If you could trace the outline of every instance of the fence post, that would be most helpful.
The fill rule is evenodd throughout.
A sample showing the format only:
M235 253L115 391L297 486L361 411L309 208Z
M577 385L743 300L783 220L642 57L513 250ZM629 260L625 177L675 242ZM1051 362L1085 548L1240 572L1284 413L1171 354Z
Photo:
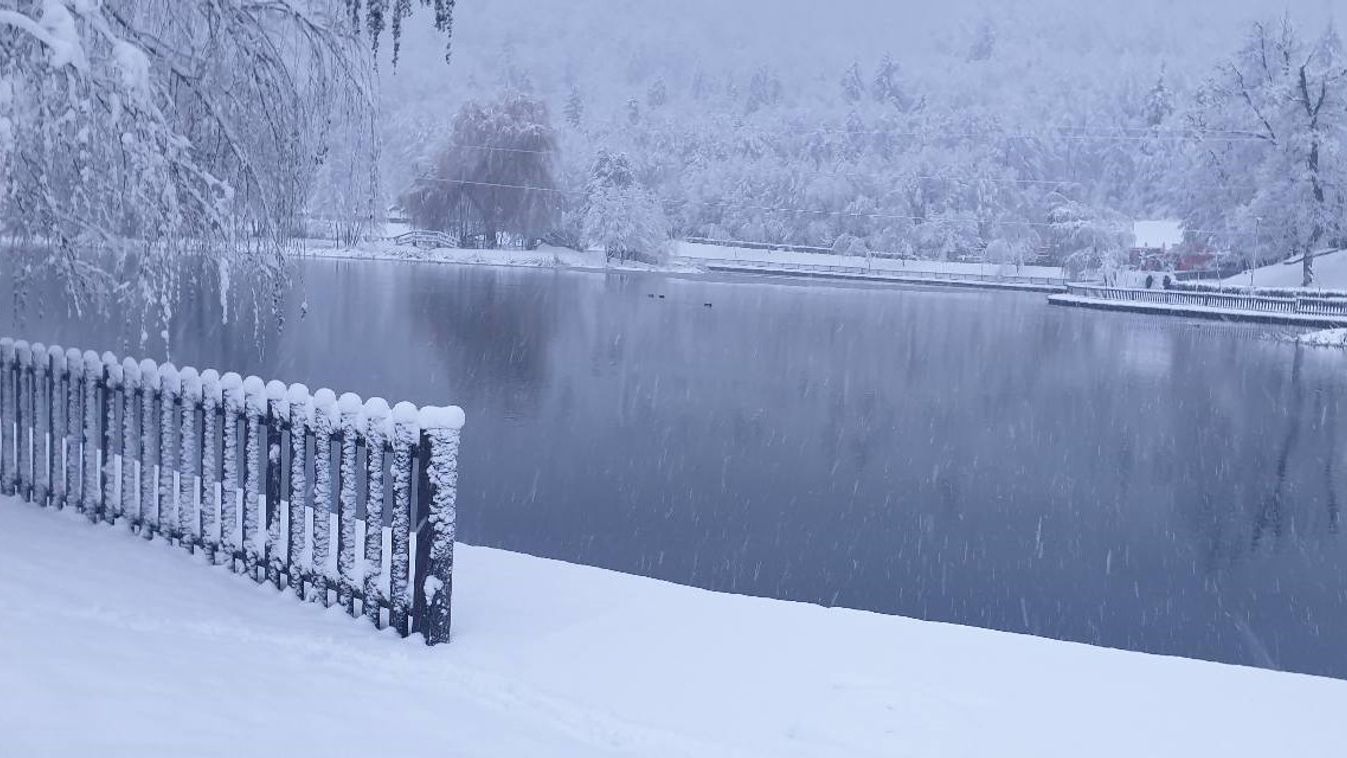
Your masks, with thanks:
M160 409L159 475L158 480L160 528L171 544L176 537L181 545L182 536L178 527L179 521L178 490L173 476L178 467L178 449L177 436L179 421L179 409L181 397L181 376L175 365L169 362L159 365Z
M64 477L64 439L66 424L64 416L65 408L65 386L67 379L65 349L56 345L47 347L50 366L50 383L47 401L49 415L48 422L49 451L47 477L49 501L56 508L62 508L65 502Z
M159 368L154 361L147 359L140 361L139 376L141 390L139 462L142 530L141 536L151 540L161 527L158 503L158 489L155 469L159 458L159 435L156 427L158 416L155 411L154 403L159 391Z
M358 585L356 574L356 528L358 501L357 488L357 448L363 403L360 397L352 393L343 393L338 402L340 433L340 463L338 471L338 562L339 580L338 600L350 616L355 616L354 591Z
M220 462L216 444L220 437L221 382L218 372L209 368L200 374L202 388L201 403L202 416L201 427L201 456L199 498L199 522L198 531L205 554L212 565L218 561L217 515L219 504L216 488L220 478L219 474Z
M13 339L7 337L0 340L0 492L9 497L15 493L14 480L14 456L17 452L17 445L15 441L18 430L16 415L16 388L14 378L15 356L15 344Z
M30 344L22 339L15 342L16 380L17 392L16 415L17 429L15 437L17 448L16 461L15 492L27 502L32 500L33 405L33 389L32 350Z
M430 447L426 475L429 487L421 506L428 509L427 520L430 542L428 571L422 580L426 606L422 627L427 645L443 643L450 640L453 555L456 530L457 469L461 430L465 419L462 410L456 407L424 408L420 414L423 442Z
M390 591L390 624L404 637L410 634L409 618L410 600L408 589L409 581L412 469L412 455L419 438L418 408L403 401L393 408L393 458L391 469L393 492L393 511L391 520Z
M121 477L121 511L130 521L134 531L142 533L148 530L144 514L137 505L140 501L137 483L140 463L140 438L136 409L141 386L140 364L130 357L122 361L121 402L122 406Z
M82 352L74 348L68 348L66 354L67 381L64 471L66 503L80 510L84 510L83 488L81 474L81 449L83 415L81 408L81 400L83 396L84 364Z
M266 410L265 385L257 376L249 376L243 382L245 422L244 449L244 489L242 539L247 573L259 583L265 582L265 562L259 542L259 512L261 465L261 422Z
M239 572L239 565L237 559L238 509L238 421L243 412L244 396L241 377L237 373L229 372L222 377L220 383L222 394L223 418L221 423L222 443L220 546L226 561L233 571Z
M287 564L290 588L300 597L305 599L304 582L305 561L304 551L307 540L306 495L307 491L306 478L308 438L312 413L309 389L304 384L293 384L288 389L289 424L291 443L288 500L289 512L287 542Z
M102 493L99 480L100 409L98 404L103 382L103 364L98 354L90 350L83 353L83 368L81 388L82 422L82 449L83 455L81 495L82 508L90 521L98 521L104 518L101 499Z
M330 569L332 478L331 443L337 421L336 397L332 391L324 388L317 391L313 398L314 410L313 419L314 441L314 479L312 547L311 556L314 593L311 598L326 607L330 606L329 589L332 577Z
M285 587L286 562L282 555L282 548L288 545L282 534L282 511L283 431L289 416L286 384L274 380L266 384L266 433L267 453L265 487L265 501L267 576L277 589Z
M429 481L430 445L426 430L421 427L421 416L418 412L418 425L420 429L415 450L415 498L412 525L416 536L412 567L412 631L425 634L427 615L425 591L430 562L430 552L433 541L429 516L430 485Z
M119 405L118 396L123 386L123 367L112 353L104 352L100 358L103 368L103 389L100 399L100 406L102 410L102 474L103 478L102 505L105 517L114 524L119 516L125 518L127 514L122 511L121 505L124 501L118 497L117 487L118 477L118 462L115 450L118 437L117 410Z
M194 554L197 544L203 544L199 529L200 521L199 508L196 504L198 488L197 479L200 468L202 438L197 431L196 416L202 401L203 390L201 378L195 368L185 366L179 373L181 390L179 434L178 528L180 535L180 545Z
M365 565L364 596L363 612L376 628L381 628L383 513L385 497L384 475L385 449L392 435L390 423L390 408L385 400L376 397L367 400L364 407L367 461L366 492L366 536L364 549Z
M50 353L43 343L34 343L32 347L34 376L34 461L33 468L34 490L34 500L44 507L49 506L49 456L48 433L50 417L49 386Z

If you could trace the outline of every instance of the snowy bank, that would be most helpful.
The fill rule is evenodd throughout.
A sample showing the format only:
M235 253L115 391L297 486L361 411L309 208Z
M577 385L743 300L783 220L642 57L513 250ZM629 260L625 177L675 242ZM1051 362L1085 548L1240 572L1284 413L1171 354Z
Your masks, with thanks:
M1335 328L1305 333L1298 336L1297 341L1301 344L1309 346L1322 347L1347 348L1347 329L1341 328Z
M1060 267L1052 267L990 263L917 260L837 255L779 250L772 250L704 244L681 241L674 243L674 258L700 262L726 262L730 261L825 266L843 266L865 268L875 272L887 272L897 274L926 274L991 276L1012 276L1063 279L1066 273Z
M1313 265L1315 273L1315 287L1309 289L1347 290L1347 249L1316 256ZM1275 263L1254 270L1252 280L1254 287L1289 288L1300 288L1303 280L1303 266L1299 257L1285 263ZM1249 286L1251 278L1247 271L1223 280L1224 285Z
M686 262L672 261L657 265L634 261L609 261L602 251L578 251L567 248L543 246L534 250L437 248L429 249L397 244L386 241L365 243L358 247L339 247L310 240L306 245L304 254L309 257L332 259L373 260L393 260L434 263L543 268L547 267L594 271L612 270L621 271L657 271L688 273L699 271L699 267Z
M455 557L455 641L435 649L396 637L202 564L199 558L61 513L4 499L0 504L0 675L8 695L0 717L6 750L13 755L350 755L370 751L399 755L530 756L1188 756L1339 755L1338 717L1347 709L1347 682L1119 651L854 611L727 595L500 551L462 546Z

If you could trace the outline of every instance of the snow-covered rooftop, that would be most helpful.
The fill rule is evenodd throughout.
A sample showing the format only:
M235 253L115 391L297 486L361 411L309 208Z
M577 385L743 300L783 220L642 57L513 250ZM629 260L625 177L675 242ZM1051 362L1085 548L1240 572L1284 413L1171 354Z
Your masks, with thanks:
M1182 244L1184 236L1182 222L1177 220L1141 220L1134 222L1133 229L1136 240L1135 245L1139 248L1151 248L1160 249Z

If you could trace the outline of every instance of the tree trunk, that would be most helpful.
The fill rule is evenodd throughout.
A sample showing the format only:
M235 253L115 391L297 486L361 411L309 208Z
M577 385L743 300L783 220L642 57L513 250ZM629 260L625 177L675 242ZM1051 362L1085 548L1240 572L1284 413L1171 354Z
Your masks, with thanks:
M1303 257L1303 268L1302 287L1308 288L1314 286L1315 277L1313 265L1314 254L1312 250L1307 249Z

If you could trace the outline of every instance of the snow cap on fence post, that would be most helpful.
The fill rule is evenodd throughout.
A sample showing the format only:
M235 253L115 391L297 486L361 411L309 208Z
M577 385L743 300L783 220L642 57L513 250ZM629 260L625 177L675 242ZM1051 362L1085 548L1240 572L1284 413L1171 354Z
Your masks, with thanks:
M241 406L243 380L241 376L234 372L227 372L220 377L220 385L223 393L237 393ZM229 395L225 394L226 400Z
M304 383L295 383L290 385L287 390L287 399L290 406L303 406L309 403L311 398L309 389Z
M32 363L32 349L30 343L21 339L13 342L13 349L15 357L20 365L27 365Z
M139 363L132 358L128 357L122 360L122 370L121 372L123 385L128 389L138 389L140 385L140 370Z
M201 376L195 368L191 367L184 367L179 372L180 385L183 401L194 403L201 399L203 388Z
M65 359L65 349L58 345L52 345L47 348L53 371L61 371L63 374L66 368Z
M248 412L260 415L265 414L267 397L265 384L261 378L251 375L243 380L242 388L244 393L245 407Z
M266 399L268 403L274 402L279 404L277 410L284 414L288 413L289 399L289 389L285 383L277 380L271 380L265 384L265 391Z
M124 372L123 365L114 354L109 351L105 351L100 357L105 369L105 375L109 389L116 389L122 387Z
M215 400L218 404L220 400L220 374L214 369L206 369L200 372L200 380L202 384L202 395L203 399Z
M363 408L363 412L366 423L367 435L379 437L381 441L391 438L392 432L391 409L386 400L380 397L373 397L366 400Z
M446 642L450 640L453 554L456 535L456 510L457 464L461 432L466 416L457 406L423 408L419 414L419 424L430 447L426 476L430 486L428 518L431 532L430 561L423 587L426 600L426 618L423 623L426 644L433 645Z

